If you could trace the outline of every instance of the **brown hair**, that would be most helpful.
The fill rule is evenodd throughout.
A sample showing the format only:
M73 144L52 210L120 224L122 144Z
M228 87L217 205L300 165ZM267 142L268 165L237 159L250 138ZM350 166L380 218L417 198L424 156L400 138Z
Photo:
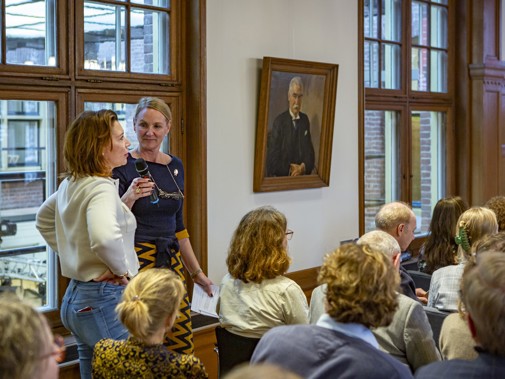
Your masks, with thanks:
M424 258L426 265L424 272L431 274L438 269L449 265L456 264L456 259L457 245L454 239L454 232L458 219L462 213L466 211L468 207L461 197L457 196L440 199L435 205L429 228L430 233L427 238L423 246Z
M489 199L484 206L490 209L495 213L497 218L499 231L505 231L505 196L496 196Z
M18 297L13 294L0 294L0 379L21 379L37 377L37 373L43 361L41 358L46 351L44 351L44 346L48 346L48 340L52 335L45 317L28 304L22 302Z
M487 351L491 354L505 357L505 324L503 321L505 318L505 254L502 252L491 251L476 255L476 262L468 262L465 267L461 283L461 299L474 324L479 344Z
M320 284L327 284L326 298L327 312L336 321L344 323L358 323L370 327L386 326L390 324L398 305L397 295L396 291L399 285L399 273L394 267L389 257L367 245L349 243L339 247L333 252L327 255L319 273L318 280Z
M172 315L177 312L184 293L184 286L178 275L170 270L153 268L141 272L134 277L128 284L125 290L121 302L116 306L116 311L120 320L132 335L142 341L146 341L150 337L162 326L168 316Z
M88 176L97 176L106 177L111 175L111 169L108 165L103 153L104 149L108 146L112 149L112 144L111 129L118 120L116 113L110 110L100 110L98 111L84 111L72 122L65 136L64 149L64 157L67 168L67 174L74 178L80 178Z
M230 245L226 262L230 275L247 283L248 282L260 283L265 279L272 279L285 273L289 269L290 259L284 245L287 222L285 216L273 207L265 206L250 211L243 217L233 235Z

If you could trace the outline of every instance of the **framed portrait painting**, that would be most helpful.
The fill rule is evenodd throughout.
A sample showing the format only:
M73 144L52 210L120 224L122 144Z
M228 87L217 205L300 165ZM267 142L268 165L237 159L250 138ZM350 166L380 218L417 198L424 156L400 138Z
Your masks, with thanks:
M260 91L258 121L256 136L254 178L254 192L260 192L324 187L329 185L334 118L335 113L338 65L334 64L314 62L268 57L264 57Z

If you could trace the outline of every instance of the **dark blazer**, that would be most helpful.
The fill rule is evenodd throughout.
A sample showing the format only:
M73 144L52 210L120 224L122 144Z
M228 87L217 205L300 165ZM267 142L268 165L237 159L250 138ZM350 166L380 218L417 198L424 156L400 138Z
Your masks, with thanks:
M305 163L305 173L310 174L314 168L315 158L314 150L311 138L310 127L310 123L307 115L301 112L299 114L299 119L295 121L296 128L288 110L280 114L275 119L267 140L267 176L289 176L290 163L300 164Z
M428 379L437 379L442 378L446 379L457 378L479 379L483 378L490 379L500 379L505 378L505 358L482 352L480 352L478 357L473 360L466 360L456 359L436 362L420 368L416 373L415 378Z
M407 271L404 267L400 266L400 277L401 281L400 285L404 295L405 295L419 302L421 302L420 301L416 295L416 286L414 281Z
M337 331L314 325L291 325L276 327L267 332L261 339L252 356L251 363L265 362L279 365L305 378L311 379L338 378L370 378L379 379L412 378L412 374L407 366L361 339L352 337Z

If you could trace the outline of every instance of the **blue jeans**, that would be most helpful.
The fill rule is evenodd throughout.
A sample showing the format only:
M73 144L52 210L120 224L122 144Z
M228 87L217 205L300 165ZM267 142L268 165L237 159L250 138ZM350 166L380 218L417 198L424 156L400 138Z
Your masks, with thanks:
M61 310L61 318L64 326L73 333L76 339L79 356L81 379L91 379L91 363L94 345L103 338L109 338L117 340L128 338L128 332L118 319L115 308L121 298L125 287L103 282L83 282L72 279L63 298Z

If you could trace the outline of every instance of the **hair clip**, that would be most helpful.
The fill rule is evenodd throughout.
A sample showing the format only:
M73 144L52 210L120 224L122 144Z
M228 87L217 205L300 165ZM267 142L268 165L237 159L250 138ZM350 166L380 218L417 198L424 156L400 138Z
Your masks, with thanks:
M132 297L132 301L140 301L140 299L138 295L135 295Z
M458 235L455 236L455 242L462 247L464 251L468 252L471 248L468 236L465 227L463 223L459 225L458 231Z

